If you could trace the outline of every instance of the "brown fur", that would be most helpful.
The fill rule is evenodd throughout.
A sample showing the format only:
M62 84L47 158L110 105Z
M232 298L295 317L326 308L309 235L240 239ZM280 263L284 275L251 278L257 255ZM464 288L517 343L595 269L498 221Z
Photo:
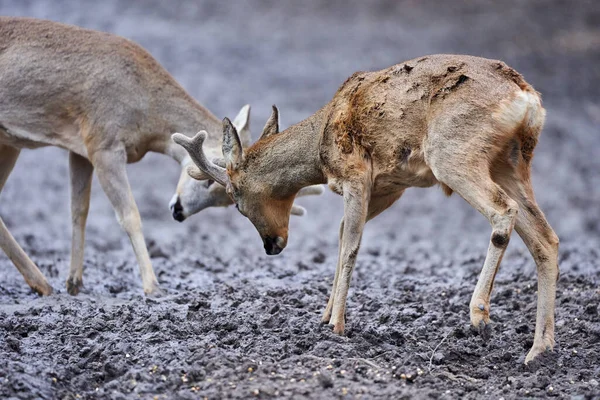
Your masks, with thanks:
M428 187L439 183L446 194L456 192L488 219L492 228L488 253L470 304L471 323L482 331L490 321L490 299L495 277L514 227L523 239L537 263L539 274L538 314L534 344L527 357L526 363L553 345L554 305L556 288L558 239L535 204L530 179L530 161L546 116L539 95L517 72L498 61L468 56L432 55L402 63L380 71L356 73L345 81L328 104L316 114L278 134L259 141L247 150L238 168L240 173L231 176L231 186L239 187L234 197L263 238L281 234L281 226L287 227L289 213L277 213L282 220L274 220L275 215L267 210L280 199L291 195L306 185L327 182L332 190L344 196L344 216L340 229L340 253L330 299L322 319L334 326L334 333L344 333L346 299L364 224L395 202L408 187ZM287 236L281 236L281 243L287 242Z
M494 67L508 79L509 79L519 86L523 90L532 90L532 88L524 79L521 74L520 74L512 68L506 65L504 62L499 61L495 63Z

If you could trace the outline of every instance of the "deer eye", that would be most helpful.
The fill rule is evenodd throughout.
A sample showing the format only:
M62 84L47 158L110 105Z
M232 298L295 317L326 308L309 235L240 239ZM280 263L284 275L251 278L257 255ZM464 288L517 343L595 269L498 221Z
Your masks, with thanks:
M205 184L206 188L209 188L214 182L214 180L208 179Z

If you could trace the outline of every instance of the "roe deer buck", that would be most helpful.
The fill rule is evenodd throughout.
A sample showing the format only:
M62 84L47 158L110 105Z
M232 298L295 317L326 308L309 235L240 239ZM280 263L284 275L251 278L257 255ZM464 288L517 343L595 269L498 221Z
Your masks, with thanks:
M215 157L221 156L222 124L216 117L192 98L151 55L138 45L122 37L49 21L26 18L0 17L0 192L13 167L21 149L48 146L58 146L69 151L71 188L72 248L67 290L72 296L78 293L82 284L85 227L89 206L92 174L95 169L102 187L114 207L118 220L130 238L139 265L145 294L157 293L159 289L144 240L140 216L127 179L126 163L138 161L149 151L167 154L183 166L176 192L170 204L174 219L179 221L207 207L234 204L221 185L212 185L212 180L198 181L189 177L187 170L197 178L208 179L193 164L184 150L170 140L172 132L193 133L202 128L209 132L208 151ZM42 274L17 243L0 218L0 245L33 290L43 295L49 295L53 290ZM244 106L234 122L244 142L249 142L249 106ZM295 206L294 213L301 214L303 210ZM313 188L308 194L319 192Z
M228 119L224 120L223 152L226 162L226 169L212 163L203 153L202 145L205 135L199 135L192 139L177 134L174 139L185 147L199 168L227 187L241 213L249 218L262 237L267 254L278 254L287 244L290 209L295 194L306 185L325 183L344 198L344 215L340 227L339 259L331 294L322 321L333 324L335 333L344 333L346 301L349 286L365 223L379 214L396 201L408 187L427 187L439 183L449 196L454 190L490 221L492 232L486 259L470 303L470 320L475 327L485 331L490 321L490 297L495 276L514 226L538 265L538 303L534 343L526 358L526 363L554 345L554 318L556 283L558 276L557 254L559 240L536 203L530 179L530 167L533 154L545 117L539 94L514 70L502 62L469 56L433 55L412 60L377 72L359 72L348 78L328 104L312 116L278 134L276 107L259 141L246 150L242 148L238 134Z

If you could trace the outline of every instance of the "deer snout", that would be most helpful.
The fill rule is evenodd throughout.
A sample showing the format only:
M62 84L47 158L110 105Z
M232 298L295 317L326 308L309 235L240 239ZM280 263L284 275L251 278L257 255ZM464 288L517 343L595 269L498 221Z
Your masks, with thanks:
M183 211L184 211L180 201L178 197L172 200L176 200L170 204L171 212L172 210L172 215L175 220L179 222L183 222L186 218Z
M284 249L286 244L284 239L279 236L265 236L263 240L265 250L268 255L276 255L280 253Z

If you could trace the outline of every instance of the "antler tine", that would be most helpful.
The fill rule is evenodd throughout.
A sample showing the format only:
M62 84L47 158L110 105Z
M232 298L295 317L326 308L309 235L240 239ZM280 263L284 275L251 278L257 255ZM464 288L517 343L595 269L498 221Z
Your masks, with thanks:
M172 135L172 140L178 144L185 148L193 162L197 165L197 167L208 175L217 182L226 187L228 183L228 177L225 168L219 166L210 161L206 156L203 149L203 144L207 135L207 131L199 131L192 139L180 133L176 133Z

